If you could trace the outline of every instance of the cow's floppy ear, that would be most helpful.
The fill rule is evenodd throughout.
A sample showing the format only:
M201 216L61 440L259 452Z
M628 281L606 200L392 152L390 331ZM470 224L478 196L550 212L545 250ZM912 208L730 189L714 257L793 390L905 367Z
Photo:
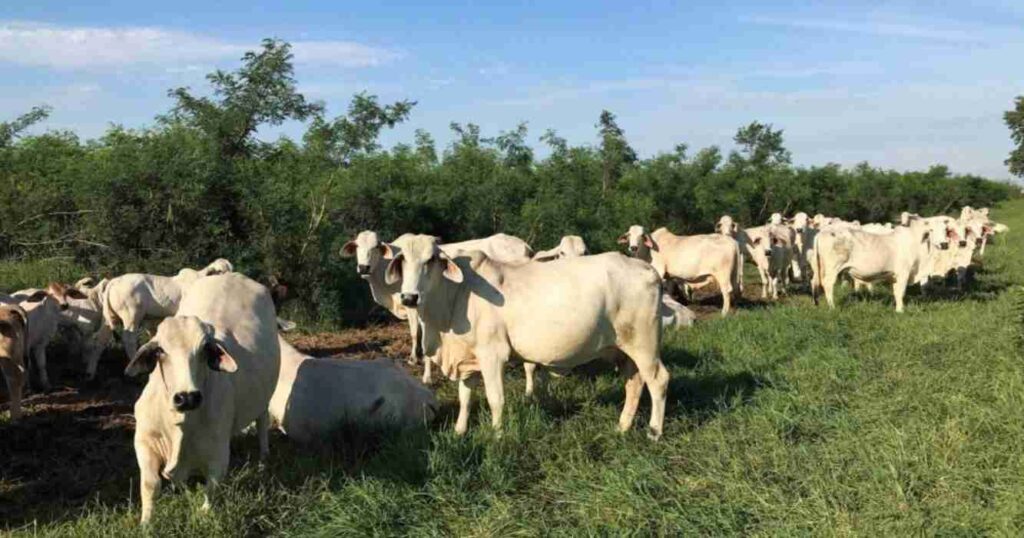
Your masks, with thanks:
M40 290L35 292L21 302L37 303L42 301L49 296L48 292L45 290Z
M238 367L234 358L227 352L223 346L212 338L208 338L204 344L203 351L209 368L215 371L227 373L233 373L237 371Z
M130 377L151 373L155 369L157 362L164 352L158 342L151 340L140 348L127 366L124 373Z
M399 253L393 257L389 263L385 271L385 282L390 285L398 283L402 278L402 263L403 255Z
M922 242L925 242L929 240L930 236L930 232L931 231L927 230L923 233L922 238Z
M340 251L341 257L351 257L356 254L358 246L355 241L347 241L343 246Z
M398 255L399 249L389 243L382 243L378 246L380 247L382 256L386 259L393 259Z
M645 246L652 250L657 250L657 247L650 236L650 235L645 233L643 236L643 242Z
M734 222L733 222L731 226L731 230L735 233L738 232L738 223Z
M627 244L629 241L628 236L628 232L623 234L617 239L617 243L620 244Z
M75 288L67 288L65 292L65 297L75 299L81 300L88 299L88 296L83 292Z
M442 252L438 254L438 258L444 265L444 270L443 274L446 278L455 283L462 283L464 279L464 276L462 271L457 264Z

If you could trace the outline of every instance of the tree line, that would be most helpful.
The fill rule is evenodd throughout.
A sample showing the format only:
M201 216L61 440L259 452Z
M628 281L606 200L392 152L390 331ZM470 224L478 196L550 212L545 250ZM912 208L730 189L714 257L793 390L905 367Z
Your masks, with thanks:
M9 261L62 257L102 274L141 271L166 273L226 256L251 277L274 277L289 283L294 307L317 321L364 321L372 303L350 262L339 259L339 247L361 229L377 229L386 238L410 231L434 234L451 241L484 236L501 231L521 237L537 248L548 248L566 234L581 234L595 252L617 249L616 238L630 225L666 226L678 233L709 232L719 216L727 213L748 226L765 222L772 212L820 212L868 222L892 220L903 210L932 214L954 212L962 205L987 206L1019 193L1017 187L971 175L955 175L942 165L924 171L896 172L867 165L794 167L781 130L756 121L740 128L735 137L736 149L725 154L716 146L693 151L684 144L648 158L639 158L611 111L599 113L594 145L571 145L551 129L539 136L549 155L536 158L525 123L487 137L474 123L452 123L453 141L440 150L430 134L418 129L412 141L386 149L379 144L380 133L410 119L416 102L381 103L374 95L355 94L343 115L328 119L322 103L309 101L297 91L288 43L266 39L258 50L245 54L238 70L211 72L207 96L182 87L168 91L175 105L146 129L111 128L99 139L83 141L70 131L27 136L25 130L46 118L50 110L42 106L0 126L0 240L0 257ZM259 128L293 120L306 122L302 139L260 140Z

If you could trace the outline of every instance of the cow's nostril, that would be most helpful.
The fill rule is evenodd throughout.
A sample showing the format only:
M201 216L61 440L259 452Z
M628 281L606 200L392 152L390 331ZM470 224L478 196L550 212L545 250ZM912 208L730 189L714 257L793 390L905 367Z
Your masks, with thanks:
M180 392L173 395L172 402L175 408L180 410L187 405L188 397L186 393Z
M966 240L963 240L959 241L959 246L961 247L965 247L967 246L967 242Z
M370 269L369 265L359 264L361 265L357 265L357 273L361 275L369 274L370 270Z
M401 301L403 306L412 307L416 307L418 304L418 294L401 294Z

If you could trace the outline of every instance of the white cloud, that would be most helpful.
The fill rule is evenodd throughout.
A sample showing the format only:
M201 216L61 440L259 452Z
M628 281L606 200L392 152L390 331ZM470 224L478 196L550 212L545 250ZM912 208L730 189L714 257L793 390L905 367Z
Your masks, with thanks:
M256 48L256 42L244 43L230 41L194 33L151 27L72 27L29 22L0 22L0 63L6 63L71 70L107 70L139 65L157 65L169 70L187 71L199 64L225 60L235 60L247 51ZM296 62L339 67L363 67L374 66L394 60L401 56L400 52L348 41L294 41L292 44Z
M979 33L956 29L895 22L830 20L824 19L800 19L765 17L760 17L743 18L743 22L761 25L783 27L796 29L834 32L846 32L891 37L909 38L963 44L977 44L986 42Z

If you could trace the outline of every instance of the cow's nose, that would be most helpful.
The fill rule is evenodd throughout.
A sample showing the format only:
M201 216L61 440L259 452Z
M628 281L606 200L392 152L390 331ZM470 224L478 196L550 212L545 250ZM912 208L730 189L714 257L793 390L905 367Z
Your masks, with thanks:
M370 270L370 266L367 264L360 264L358 265L357 266L357 273L360 275L365 275L369 274Z
M418 304L419 294L411 294L401 293L401 302L403 306L410 307L416 307Z
M634 253L636 253L638 250L638 246L632 245L631 244L628 248L629 252Z
M66 303L64 303L59 305L60 310L67 310L69 307L70 306Z
M176 410L180 412L190 411L199 407L202 401L202 394L198 391L192 391L188 392L179 392L174 394L172 398L172 402Z
M960 240L958 244L960 248L961 247L966 247L967 245L967 241L965 240Z
M945 250L947 250L949 247L949 242L941 242L939 245L940 249Z

